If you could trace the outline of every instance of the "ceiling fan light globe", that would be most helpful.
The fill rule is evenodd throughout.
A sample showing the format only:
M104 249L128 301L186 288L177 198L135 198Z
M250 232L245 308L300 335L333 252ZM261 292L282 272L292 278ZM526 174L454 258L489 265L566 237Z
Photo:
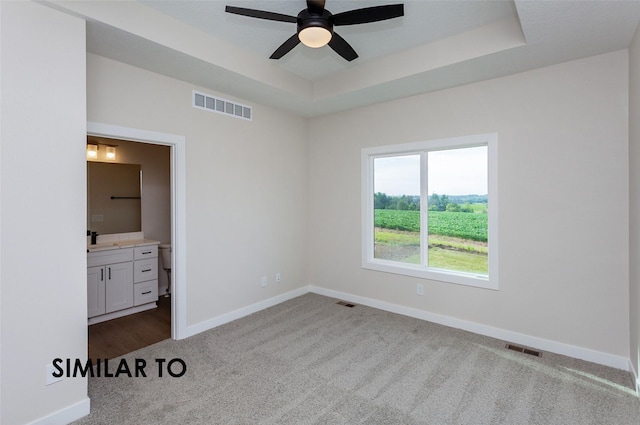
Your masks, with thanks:
M327 45L330 41L332 37L332 33L327 29L323 27L315 26L311 26L303 29L297 34L301 42L305 45L312 48L318 48Z

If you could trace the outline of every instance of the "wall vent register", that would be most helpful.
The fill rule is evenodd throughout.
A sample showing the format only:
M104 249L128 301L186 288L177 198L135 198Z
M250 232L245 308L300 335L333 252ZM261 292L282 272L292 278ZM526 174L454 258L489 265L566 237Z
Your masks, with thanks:
M213 96L193 90L192 103L193 107L223 114L247 120L252 120L252 108L248 106L239 104L228 100Z
M507 349L527 354L538 357L541 357L541 352L539 351L524 347L515 345L513 344L507 344L506 347Z

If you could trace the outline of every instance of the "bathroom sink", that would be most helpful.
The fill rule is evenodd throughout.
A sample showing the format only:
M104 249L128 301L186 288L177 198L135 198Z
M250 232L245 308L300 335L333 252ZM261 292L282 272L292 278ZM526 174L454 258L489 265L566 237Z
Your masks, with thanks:
M116 246L121 248L124 247L134 246L135 245L135 241L133 240L124 240L122 241L118 241L113 243L113 246Z
M106 250L110 250L115 249L120 247L113 243L99 243L101 244L88 245L87 248L87 252L93 252Z

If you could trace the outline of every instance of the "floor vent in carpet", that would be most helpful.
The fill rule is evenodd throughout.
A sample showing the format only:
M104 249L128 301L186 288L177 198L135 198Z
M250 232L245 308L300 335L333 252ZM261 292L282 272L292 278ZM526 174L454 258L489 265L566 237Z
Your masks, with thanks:
M344 301L340 301L336 303L339 305L340 305L352 308L356 306L355 304L348 303Z
M520 352L538 357L541 357L541 352L523 347L511 344L507 344L505 348L515 351Z

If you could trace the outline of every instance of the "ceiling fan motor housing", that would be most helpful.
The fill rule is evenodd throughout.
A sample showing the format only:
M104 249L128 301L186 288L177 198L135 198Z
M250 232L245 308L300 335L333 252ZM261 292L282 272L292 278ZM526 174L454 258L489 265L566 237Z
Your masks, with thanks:
M323 10L322 14L315 13L311 13L308 9L304 9L298 14L297 19L297 32L298 34L303 30L307 28L314 27L319 27L323 28L327 30L333 35L333 28L332 15L328 10Z

